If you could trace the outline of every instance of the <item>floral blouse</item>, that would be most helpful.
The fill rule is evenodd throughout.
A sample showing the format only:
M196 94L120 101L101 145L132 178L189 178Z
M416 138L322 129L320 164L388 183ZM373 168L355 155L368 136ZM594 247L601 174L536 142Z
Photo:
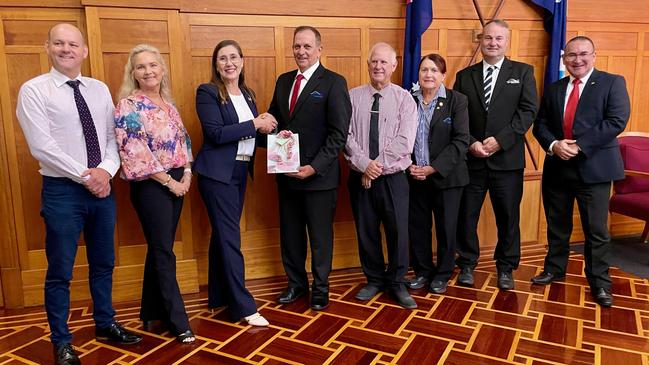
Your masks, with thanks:
M153 174L184 166L193 160L191 149L191 141L178 112L172 104L166 102L167 112L158 107L152 100L141 94L135 93L119 101L115 111L115 122L116 140L121 161L121 177L127 180L143 180Z

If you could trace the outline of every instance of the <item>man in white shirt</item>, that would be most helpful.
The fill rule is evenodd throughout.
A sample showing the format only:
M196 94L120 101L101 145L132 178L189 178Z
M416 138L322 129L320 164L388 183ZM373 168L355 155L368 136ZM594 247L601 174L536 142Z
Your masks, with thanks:
M45 306L50 326L56 364L80 364L79 360L71 344L72 337L67 326L70 297L69 287L80 234L84 232L89 270L89 282L93 303L97 339L112 341L121 344L135 344L142 338L127 331L115 320L111 297L114 260L114 230L116 215L115 201L111 189L110 180L120 167L114 133L114 106L107 86L98 80L81 76L81 65L89 53L81 32L73 25L62 23L51 28L44 46L53 66L50 72L27 81L20 89L16 113L32 155L38 160L43 178L41 201L41 211L46 227L46 252L48 267L45 283Z

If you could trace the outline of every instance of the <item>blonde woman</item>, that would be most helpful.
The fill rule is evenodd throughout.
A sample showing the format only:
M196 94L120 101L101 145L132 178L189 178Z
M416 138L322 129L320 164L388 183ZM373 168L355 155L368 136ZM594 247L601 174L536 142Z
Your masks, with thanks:
M191 183L191 142L180 116L173 103L169 86L167 67L157 48L142 43L132 49L125 67L124 77L115 114L116 139L122 164L121 176L130 182L130 197L142 226L147 243L147 251L144 275L140 316L146 328L152 320L160 320L167 324L170 330L182 344L195 342L176 277L176 260L173 250L175 234L183 203L183 197L189 190Z

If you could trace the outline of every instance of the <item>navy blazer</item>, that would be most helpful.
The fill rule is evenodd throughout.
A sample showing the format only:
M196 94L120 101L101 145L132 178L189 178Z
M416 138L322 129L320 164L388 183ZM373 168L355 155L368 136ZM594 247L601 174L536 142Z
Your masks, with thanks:
M300 166L311 165L316 171L315 175L303 180L279 174L276 177L278 184L297 190L325 190L337 188L340 178L340 170L339 155L345 144L348 132L351 113L351 103L345 79L340 75L327 69L320 65L315 71L300 94L296 102L293 114L289 116L289 95L298 70L290 71L279 76L268 112L278 120L278 130L289 130L299 135L300 159Z
M436 173L426 177L438 188L445 188L465 186L469 183L469 178L466 157L469 141L469 126L466 96L456 91L446 89L446 98L439 98L430 123L428 139L429 151L429 165L436 169ZM416 158L414 152L411 159L416 163ZM415 101L419 104L418 98L413 95Z
M536 115L538 101L533 67L527 64L510 60L505 58L501 66L492 94L488 112L486 109L484 95L483 62L479 62L458 72L453 89L462 93L467 96L468 100L470 139L469 146L477 141L482 141L486 138L492 136L497 140L502 149L490 157L484 158L478 158L469 153L467 161L469 169L479 169L487 167L493 170L516 170L525 168L525 155L524 136L532 124Z
M230 183L235 164L239 141L256 137L256 130L252 120L239 123L239 118L232 103L228 101L223 104L215 85L210 84L203 84L198 87L196 97L196 110L203 130L203 143L194 163L194 171L202 175L224 183ZM257 109L252 97L242 90L243 95L254 116L258 115ZM248 165L249 174L253 177L254 165L254 153Z
M556 156L547 156L544 165L544 178L561 178L554 173L556 167L568 163L576 163L582 180L586 183L596 183L607 182L624 178L624 168L616 136L624 131L630 115L630 100L623 77L594 69L583 90L578 103L573 124L573 137L580 149L579 154L571 160L565 161ZM546 152L554 140L563 140L563 117L567 86L570 78L566 77L550 85L543 98L540 110L532 132Z

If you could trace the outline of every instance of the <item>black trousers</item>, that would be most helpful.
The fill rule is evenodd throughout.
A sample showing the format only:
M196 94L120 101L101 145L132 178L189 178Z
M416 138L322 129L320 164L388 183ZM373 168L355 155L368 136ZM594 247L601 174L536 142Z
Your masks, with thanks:
M143 321L154 320L161 320L170 324L175 334L182 333L190 328L188 319L176 277L176 259L173 249L175 235L183 203L183 198L176 197L168 189L152 179L130 182L130 193L131 201L140 220L147 244L147 251L144 272L140 317ZM183 174L183 168L176 168L168 172L174 179L179 180Z
M461 268L467 267L474 268L477 264L480 254L480 250L477 229L480 214L487 192L489 192L496 221L498 238L494 256L498 271L509 271L517 268L520 261L520 204L522 199L524 170L499 171L486 168L478 170L469 170L470 183L465 187L460 208L458 227L458 256L456 263Z
M333 245L333 221L337 199L337 189L311 191L290 189L282 184L278 184L278 190L280 221L280 244L283 265L288 278L288 286L305 290L308 288L308 279L305 265L307 254L307 231L308 233L308 243L311 249L311 269L313 276L313 282L312 289L314 293L328 293L329 285L328 278L332 267Z
M390 289L395 289L404 283L404 277L408 269L408 210L409 188L405 172L381 176L373 181L370 189L365 189L361 184L361 173L350 171L348 185L353 215L355 220L361 265L369 284ZM381 222L383 225L386 237L388 256L388 265L386 270L382 247Z
M565 163L549 177L544 174L542 182L542 194L547 223L548 253L545 259L544 269L548 272L558 275L564 275L568 262L570 250L569 241L573 226L573 207L576 200L585 237L584 253L585 259L585 273L591 288L611 288L611 279L608 272L609 266L608 260L610 237L607 224L611 182L592 184L583 183L574 164Z
M198 186L202 199L206 206L212 230L209 249L208 290L208 307L213 308L227 306L232 318L236 320L253 314L257 311L254 299L245 286L245 276L244 259L241 249L241 240L240 221L243 209L247 178L247 162L237 161L230 183L225 183L200 175L198 177Z
M443 189L435 187L430 180L421 181L410 179L409 228L411 262L416 275L425 277L430 280L449 281L455 265L455 254L457 234L457 226L459 210L463 187L454 187ZM437 245L437 265L433 264L432 247L432 215L434 215L435 229Z

